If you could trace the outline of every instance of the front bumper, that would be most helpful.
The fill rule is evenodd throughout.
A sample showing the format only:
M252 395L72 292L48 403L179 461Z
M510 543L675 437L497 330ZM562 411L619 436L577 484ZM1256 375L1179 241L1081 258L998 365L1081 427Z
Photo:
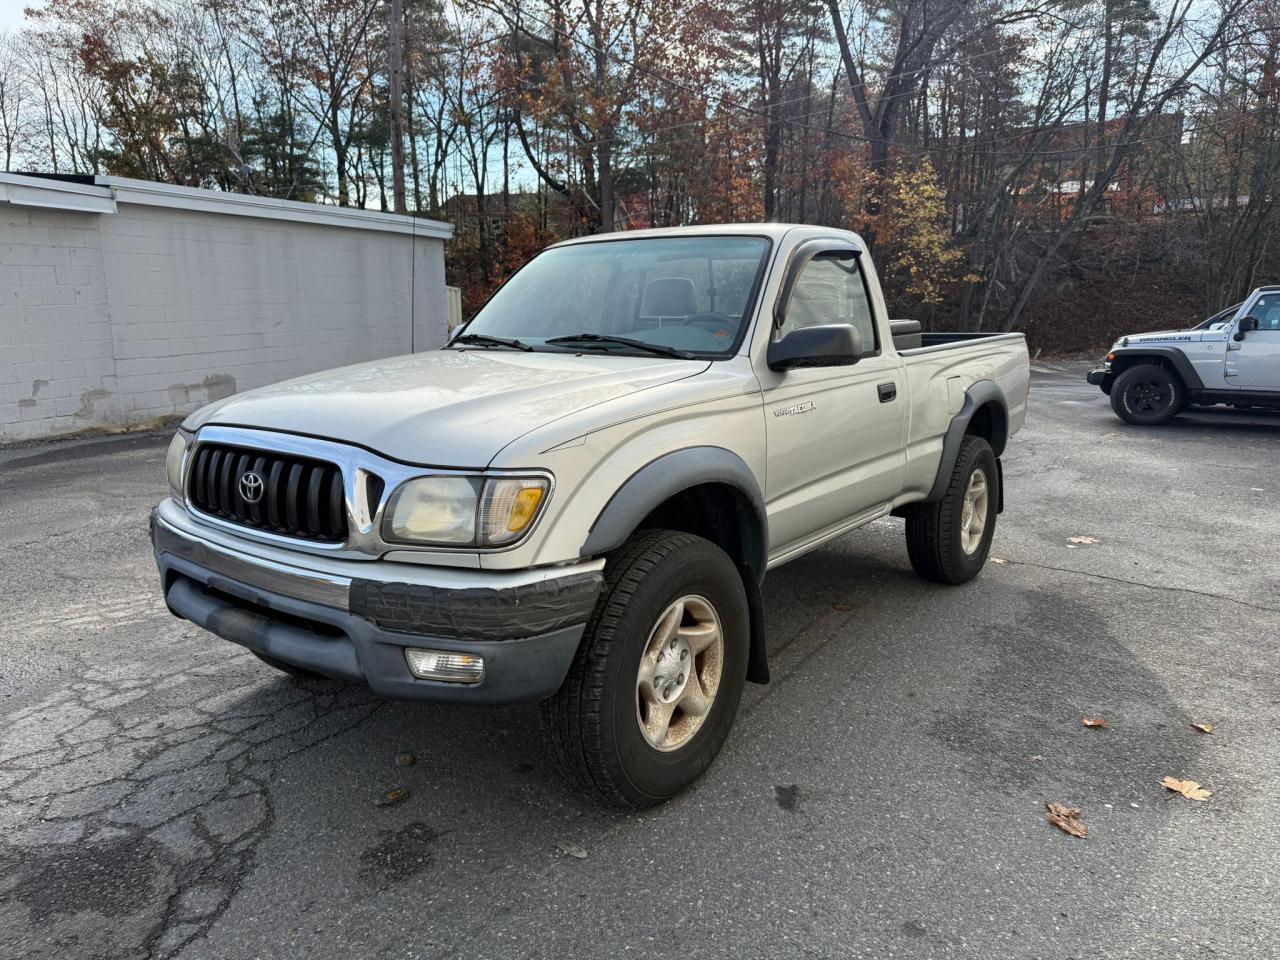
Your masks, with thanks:
M1110 385L1114 377L1113 373L1109 367L1109 364L1105 364L1089 371L1085 378L1090 385L1101 387L1104 392L1110 393Z
M271 549L246 553L232 536L197 525L177 503L168 499L152 513L151 535L167 603L173 613L250 650L333 678L366 683L374 693L389 698L481 703L531 702L547 698L559 688L571 664L602 583L601 561L513 573L498 573L374 561L335 560ZM472 654L484 658L484 678L471 684L419 679L409 672L404 651L408 647Z

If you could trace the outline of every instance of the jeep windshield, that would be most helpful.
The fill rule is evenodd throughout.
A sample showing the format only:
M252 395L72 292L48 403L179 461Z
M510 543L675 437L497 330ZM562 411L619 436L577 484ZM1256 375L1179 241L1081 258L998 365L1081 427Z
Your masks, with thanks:
M610 353L650 356L727 357L738 348L757 296L770 241L752 236L707 236L681 238L659 237L591 242L547 249L515 274L449 345L469 349L532 349L540 351Z

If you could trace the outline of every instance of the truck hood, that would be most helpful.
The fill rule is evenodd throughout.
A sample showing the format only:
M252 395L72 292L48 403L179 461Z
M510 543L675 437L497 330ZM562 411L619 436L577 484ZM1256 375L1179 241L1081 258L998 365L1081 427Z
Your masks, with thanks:
M607 401L703 372L709 361L597 354L543 353L473 350L442 350L340 368L245 392L199 410L184 423L188 430L211 424L278 430L352 443L408 463L482 469L505 446L529 431Z

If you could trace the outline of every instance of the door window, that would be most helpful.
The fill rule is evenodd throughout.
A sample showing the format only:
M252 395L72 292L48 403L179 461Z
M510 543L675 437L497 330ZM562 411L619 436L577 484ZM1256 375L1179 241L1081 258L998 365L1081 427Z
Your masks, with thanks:
M1280 294L1274 295L1265 295L1259 298L1251 309L1249 313L1258 320L1258 330L1271 332L1280 331Z
M802 270L793 288L779 336L784 336L792 330L813 325L842 323L852 325L858 329L863 347L863 356L878 355L880 348L868 292L857 257L845 251L818 254Z

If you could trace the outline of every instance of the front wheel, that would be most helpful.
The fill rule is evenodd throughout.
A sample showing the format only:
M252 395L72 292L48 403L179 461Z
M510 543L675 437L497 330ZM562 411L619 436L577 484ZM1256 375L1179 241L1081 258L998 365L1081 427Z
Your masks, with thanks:
M544 725L560 766L607 801L623 807L644 807L663 802L689 787L711 764L727 737L744 687L749 647L749 617L744 587L733 561L713 543L689 534L658 530L641 532L609 559L605 569L605 585L564 685L542 708Z
M913 505L906 510L906 536L909 558L916 573L923 578L935 582L961 584L975 577L985 564L994 533L1000 496L998 472L994 453L986 440L976 436L966 436L962 442L946 491L937 502Z
M1167 368L1154 364L1141 364L1125 370L1115 379L1110 396L1111 404L1115 413L1126 422L1137 425L1158 425L1168 421L1184 407L1184 392L1181 380Z

